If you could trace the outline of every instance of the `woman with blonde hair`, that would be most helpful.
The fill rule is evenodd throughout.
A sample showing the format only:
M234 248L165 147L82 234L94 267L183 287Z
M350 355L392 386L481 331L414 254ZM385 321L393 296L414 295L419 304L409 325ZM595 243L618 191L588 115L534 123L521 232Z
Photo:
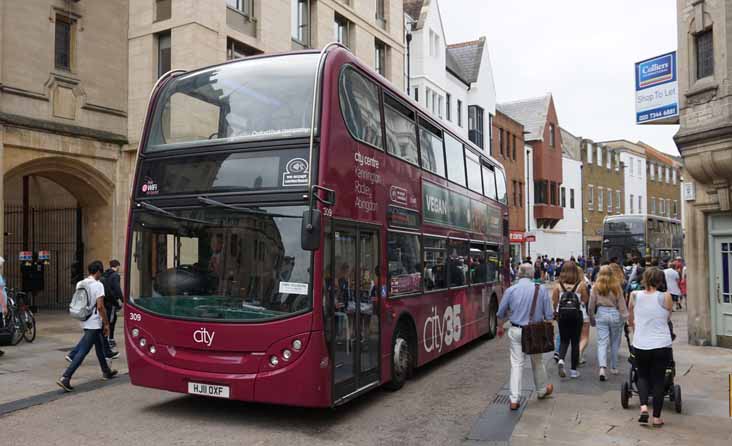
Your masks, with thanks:
M624 296L621 279L612 263L601 267L590 297L589 308L590 321L592 326L597 326L597 351L599 367L599 380L606 381L607 357L608 344L610 348L610 370L613 375L618 374L617 364L618 352L620 346L623 327L628 317L628 312ZM597 308L597 314L594 313Z
M571 358L570 378L580 377L577 368L579 363L580 347L580 337L583 326L583 313L581 309L589 300L588 291L582 272L573 261L568 261L563 264L559 278L552 292L553 305L558 316L558 324L560 335L560 346L558 366L560 378L566 377L564 358L571 344L572 349Z

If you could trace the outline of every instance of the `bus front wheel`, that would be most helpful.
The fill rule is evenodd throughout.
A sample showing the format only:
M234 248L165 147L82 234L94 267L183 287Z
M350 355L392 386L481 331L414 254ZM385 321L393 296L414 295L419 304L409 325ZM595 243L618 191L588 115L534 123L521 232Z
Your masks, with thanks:
M411 375L412 363L412 353L409 340L409 330L407 324L400 323L395 332L392 341L392 355L391 380L383 386L388 390L397 391L403 386L407 379Z

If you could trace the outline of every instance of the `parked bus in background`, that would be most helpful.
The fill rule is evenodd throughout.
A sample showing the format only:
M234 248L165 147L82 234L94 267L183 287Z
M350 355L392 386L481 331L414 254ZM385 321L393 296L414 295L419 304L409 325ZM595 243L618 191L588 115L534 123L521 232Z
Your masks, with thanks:
M664 217L648 215L617 215L605 217L603 228L603 253L602 258L606 260L617 258L623 263L631 260L636 257L641 259L645 258L663 260L667 260L682 256L683 246L683 233L681 224L679 220Z
M252 57L190 72L174 71L162 77L152 92L140 147L133 192L126 261L125 333L131 383L176 392L268 403L318 407L337 406L381 384L397 390L416 368L477 338L495 335L497 304L509 283L507 243L508 233L505 174L500 164L441 124L341 46L333 44L324 50Z

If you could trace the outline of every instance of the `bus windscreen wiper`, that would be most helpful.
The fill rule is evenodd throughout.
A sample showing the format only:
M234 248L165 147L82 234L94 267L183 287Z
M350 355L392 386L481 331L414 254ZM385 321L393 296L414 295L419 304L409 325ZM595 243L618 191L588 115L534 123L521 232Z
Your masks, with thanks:
M203 196L199 196L198 201L204 204L211 206L223 208L246 214L283 218L300 219L304 218L300 215L289 215L281 214L269 213L265 211L254 209L247 207L243 207L239 206L231 205L214 200L208 198Z
M174 219L193 223L202 224L210 226L213 225L217 225L216 223L202 220L195 219L184 217L179 216L169 211L163 209L156 206L143 201L137 201L136 204L141 207L145 208L145 209L168 217Z

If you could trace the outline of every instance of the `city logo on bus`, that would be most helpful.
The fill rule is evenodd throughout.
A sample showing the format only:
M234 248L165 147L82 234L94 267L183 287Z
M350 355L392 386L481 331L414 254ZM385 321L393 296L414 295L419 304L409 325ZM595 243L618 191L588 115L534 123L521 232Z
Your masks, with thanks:
M286 164L282 185L284 187L308 185L309 176L309 163L305 159L299 158L293 158Z
M145 177L144 182L141 187L142 194L151 195L157 195L159 192L159 188L157 183L153 179L149 177Z
M461 304L447 306L441 317L438 312L437 307L433 306L431 312L431 316L427 318L423 327L423 344L426 352L431 352L435 349L438 353L442 351L443 346L449 346L453 343L459 342L461 338Z
M213 331L209 333L206 328L202 328L193 332L193 338L194 342L207 345L209 348L212 344L215 336L215 332Z
M390 194L390 200L395 203L406 206L408 201L407 196L407 190L400 187L395 186L391 186L389 194Z

